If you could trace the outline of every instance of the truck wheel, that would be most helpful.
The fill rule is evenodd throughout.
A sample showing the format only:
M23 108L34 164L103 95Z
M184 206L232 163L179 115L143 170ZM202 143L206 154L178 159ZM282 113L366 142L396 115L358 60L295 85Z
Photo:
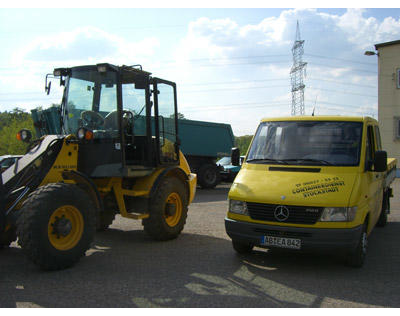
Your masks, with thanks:
M251 252L254 246L249 243L245 243L233 240L232 241L232 245L235 251L240 254L246 254Z
M0 249L7 247L14 241L17 239L16 233L16 229L15 228L11 228L6 231L2 233L0 233Z
M150 216L142 221L146 233L155 240L168 240L176 238L182 231L186 222L188 207L187 193L184 184L176 178L164 178L159 185L154 197L150 201Z
M57 270L69 267L76 263L85 253L89 248L94 236L95 230L95 209L94 205L86 193L76 185L63 183L52 183L39 188L28 196L20 211L21 214L17 222L17 233L20 246L28 257L41 268L45 270Z
M220 181L220 173L216 165L208 164L201 166L198 172L198 182L202 189L210 189L215 187Z
M388 212L390 207L389 200L389 195L386 193L384 193L382 204L381 212L378 220L376 226L379 227L384 227L387 223L388 216Z
M349 266L358 268L362 267L363 263L364 263L367 252L368 244L367 225L367 221L363 224L363 229L361 234L360 237L358 245L354 251L348 255L347 259L347 263Z

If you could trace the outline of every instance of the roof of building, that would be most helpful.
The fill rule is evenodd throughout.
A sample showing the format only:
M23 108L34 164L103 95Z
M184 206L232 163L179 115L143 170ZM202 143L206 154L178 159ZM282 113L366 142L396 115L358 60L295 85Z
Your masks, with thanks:
M395 40L397 41L383 42L385 43L375 44L375 49L376 49L387 46L395 45L400 44L400 40Z

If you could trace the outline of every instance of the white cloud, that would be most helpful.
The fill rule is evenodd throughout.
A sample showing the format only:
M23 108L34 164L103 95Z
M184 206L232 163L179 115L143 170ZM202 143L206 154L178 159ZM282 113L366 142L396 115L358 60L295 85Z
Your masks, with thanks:
M36 63L49 62L54 62L66 64L88 62L123 62L146 58L154 54L155 50L159 45L159 41L155 38L147 38L139 42L128 42L123 38L106 32L100 29L93 27L83 27L67 32L62 33L47 37L37 39L27 45L26 50L19 56L23 61Z

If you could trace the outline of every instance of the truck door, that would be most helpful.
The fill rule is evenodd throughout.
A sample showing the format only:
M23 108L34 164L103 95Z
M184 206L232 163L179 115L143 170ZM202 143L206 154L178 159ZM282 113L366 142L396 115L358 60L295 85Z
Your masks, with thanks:
M177 134L178 134L177 127L177 116L176 93L176 87L175 83L170 82L160 79L154 78L154 95L156 122L156 131L158 143L159 159L160 164L164 165L175 164L179 163L179 150Z
M370 222L369 229L372 229L378 219L383 196L382 185L383 177L383 173L373 171L373 164L375 156L375 152L377 149L375 135L374 127L370 124L367 128L367 133L366 156L366 167L367 177L369 185L368 204L370 211Z

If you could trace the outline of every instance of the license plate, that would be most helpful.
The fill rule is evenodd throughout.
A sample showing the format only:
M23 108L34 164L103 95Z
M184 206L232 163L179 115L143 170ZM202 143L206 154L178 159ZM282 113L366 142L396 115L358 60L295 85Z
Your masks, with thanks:
M301 239L287 238L283 237L267 236L261 236L261 245L267 246L271 246L283 248L297 249L301 249Z

